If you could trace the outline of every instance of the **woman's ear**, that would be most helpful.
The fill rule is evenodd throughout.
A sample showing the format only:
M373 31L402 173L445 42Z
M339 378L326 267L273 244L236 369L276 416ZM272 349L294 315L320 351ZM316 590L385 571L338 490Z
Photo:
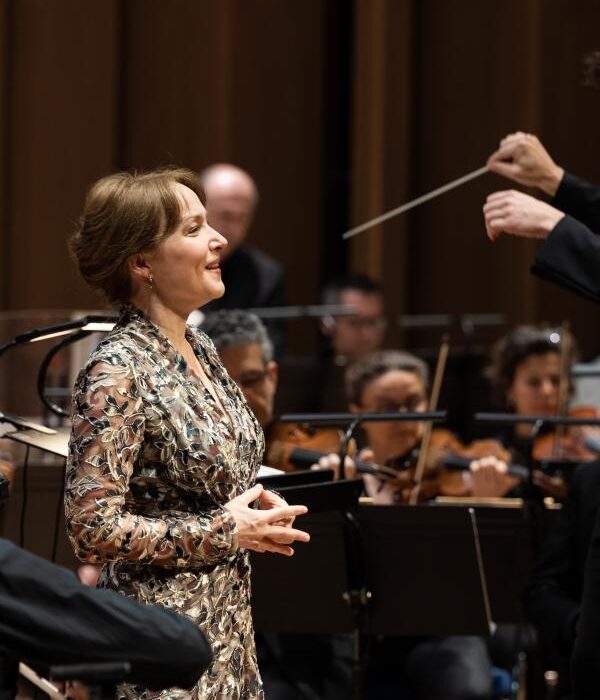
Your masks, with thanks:
M129 257L128 262L128 267L133 279L142 280L142 281L147 280L151 272L151 271L145 256L141 253L137 253Z

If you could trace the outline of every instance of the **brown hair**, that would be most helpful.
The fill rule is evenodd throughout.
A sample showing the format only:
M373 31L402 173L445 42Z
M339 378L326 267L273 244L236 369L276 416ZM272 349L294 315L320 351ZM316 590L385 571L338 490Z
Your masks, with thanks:
M133 255L154 249L175 230L181 218L181 203L174 186L178 183L192 189L204 203L204 194L196 176L192 171L181 168L165 168L144 173L121 172L104 177L91 186L87 194L82 215L76 230L70 241L70 248L84 280L92 287L101 290L110 303L126 301L133 292L127 261Z
M427 391L428 379L428 369L426 363L419 358L407 352L392 350L385 350L372 353L365 358L354 363L347 368L345 375L345 385L348 402L358 405L362 405L362 395L368 383L389 372L396 370L408 372L414 374L422 381L425 391Z
M507 395L513 383L518 367L531 356L553 353L560 354L563 339L568 338L568 366L577 359L577 352L576 341L570 332L560 328L540 327L524 325L515 328L509 333L496 342L491 351L491 361L485 372L492 387L492 397L497 405L503 408L507 408ZM569 392L573 389L569 374Z

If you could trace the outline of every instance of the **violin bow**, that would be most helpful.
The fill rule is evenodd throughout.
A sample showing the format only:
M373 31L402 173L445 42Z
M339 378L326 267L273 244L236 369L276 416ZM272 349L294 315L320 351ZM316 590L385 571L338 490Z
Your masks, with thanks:
M66 696L62 694L54 684L39 675L30 667L22 662L19 662L19 673L31 683L41 690L53 700L67 700Z
M388 211L364 223L349 230L342 234L342 239L347 240L377 225L402 214L411 209L435 198L451 190L485 174L488 170L487 166L483 166L425 194L418 197L398 207Z
M415 483L411 491L408 503L415 506L418 502L418 498L428 457L433 426L432 422L428 422L425 426L415 472L414 479ZM444 334L438 355L432 388L427 411L437 410L438 402L449 351L449 342L448 335Z

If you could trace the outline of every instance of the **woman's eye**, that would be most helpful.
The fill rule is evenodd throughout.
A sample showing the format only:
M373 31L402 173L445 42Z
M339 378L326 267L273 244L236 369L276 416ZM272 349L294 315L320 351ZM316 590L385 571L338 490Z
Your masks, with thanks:
M193 234L197 233L200 229L200 227L196 225L195 225L188 230L188 234Z

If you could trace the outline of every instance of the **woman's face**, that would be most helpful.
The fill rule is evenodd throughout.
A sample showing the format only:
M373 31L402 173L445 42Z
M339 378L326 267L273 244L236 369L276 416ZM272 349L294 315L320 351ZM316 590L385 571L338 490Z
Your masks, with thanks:
M224 290L219 263L222 252L227 243L225 238L207 224L205 209L196 194L186 186L177 183L174 188L181 201L181 220L175 231L154 250L144 256L153 278L153 289L164 305L186 317L191 311L223 295Z
M427 401L422 380L415 373L399 370L391 370L369 382L363 390L360 405L351 405L353 412L422 412L426 410ZM368 446L375 452L375 458L378 463L384 463L387 459L401 455L412 449L422 437L423 424L415 421L387 421L385 422L366 422L361 425L367 437Z
M559 355L553 352L529 356L517 366L512 383L507 393L508 400L516 414L523 415L552 415L556 414L558 407L560 372L560 362Z

